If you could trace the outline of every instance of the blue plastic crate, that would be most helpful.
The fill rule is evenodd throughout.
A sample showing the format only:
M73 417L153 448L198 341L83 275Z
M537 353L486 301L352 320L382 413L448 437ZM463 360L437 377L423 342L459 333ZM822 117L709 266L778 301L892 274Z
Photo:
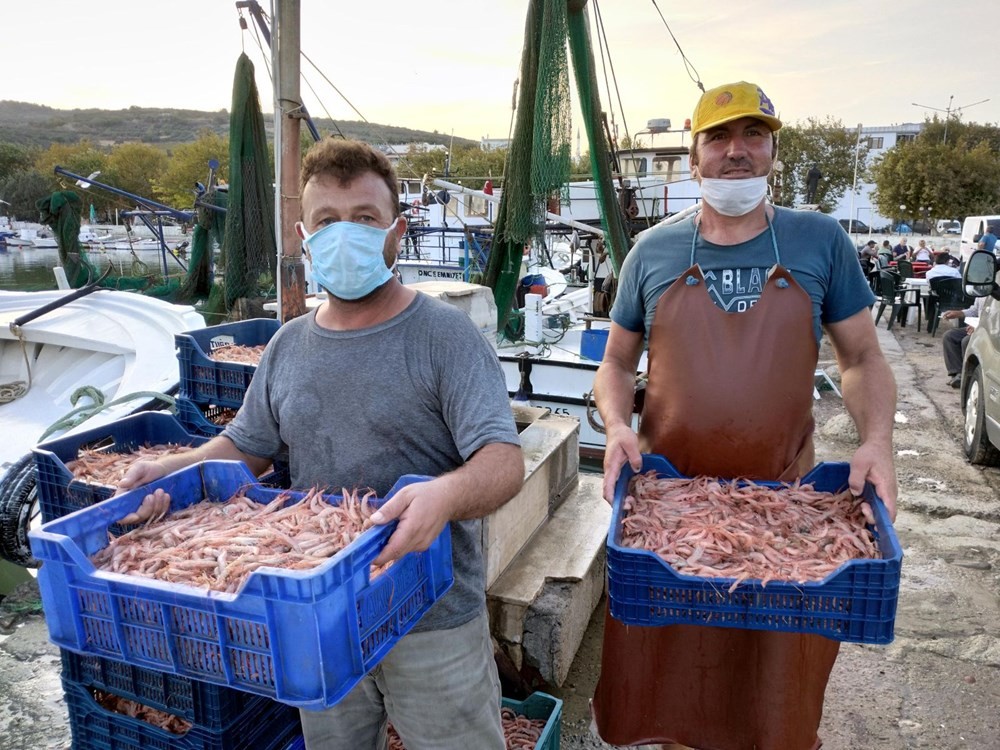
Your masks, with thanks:
M535 746L535 750L558 750L560 745L562 701L548 694L540 692L534 692L521 702L506 698L502 698L502 705L513 710L517 713L533 720L538 719L546 722L541 735Z
M175 398L176 417L188 432L197 435L208 437L213 437L222 433L226 425L217 424L211 419L226 410L230 410L235 407L220 407L204 404L198 404L184 397Z
M63 683L65 701L68 710L74 750L282 750L297 735L301 735L301 723L296 709L274 701L266 701L251 706L225 728L215 731L195 726L181 736L157 727L141 719L134 718L105 709L94 698L89 688L64 678Z
M611 615L625 624L647 626L690 624L819 634L840 641L882 644L892 642L903 552L884 505L869 483L863 492L875 515L874 534L882 559L851 559L819 582L799 583L773 580L764 587L759 580L744 580L731 594L728 590L734 579L701 577L680 574L653 552L621 546L622 504L633 472L627 463L618 481L607 544L608 590ZM801 480L824 492L840 492L848 487L849 465L845 463L820 463ZM644 455L641 472L655 470L660 477L683 477L663 456ZM779 486L772 482L761 482L766 485Z
M587 329L581 332L580 354L584 357L599 362L603 360L609 334L609 329Z
M95 656L77 654L66 649L60 649L63 680L89 688L96 688L182 718L204 729L215 731L228 727L252 708L256 711L264 710L272 701L265 697L227 687L199 681L181 676Z
M166 412L146 412L132 415L102 426L47 441L35 447L33 453L37 474L38 497L43 522L51 521L111 497L117 489L113 486L82 481L74 478L66 464L78 457L81 450L96 448L119 453L131 453L143 445L170 443L197 446L207 442L208 438L189 433L176 418Z
M281 492L260 486L244 464L219 460L189 467L140 489L115 497L28 532L34 556L43 562L38 577L51 640L60 647L252 692L300 707L316 709L335 705L398 641L453 584L450 531L447 526L427 551L408 554L372 581L369 567L397 524L373 527L321 566L304 572L267 568L255 571L236 595L209 591L178 584L96 570L88 558L108 544L108 530L124 515L136 510L147 493L160 487L170 494L173 512L202 500L223 501L242 488L252 500L267 504ZM385 499L403 487L428 478L409 475L400 478ZM340 502L340 496L327 496L328 502ZM305 493L291 493L296 500Z
M256 369L254 365L213 361L208 355L213 349L226 344L245 346L255 346L267 344L280 327L280 322L273 319L253 319L218 325L176 335L175 340L177 346L180 378L180 395L197 403L236 407L240 406Z
M198 446L208 441L209 437L191 433L169 412L148 412L139 413L93 429L50 440L35 447L33 453L36 468L39 503L43 522L51 521L111 497L117 491L115 486L84 481L74 478L66 464L79 456L80 450L98 448L111 452L130 453L143 445L169 443ZM289 483L287 464L276 462L274 468L259 480L263 484L276 487L287 487Z

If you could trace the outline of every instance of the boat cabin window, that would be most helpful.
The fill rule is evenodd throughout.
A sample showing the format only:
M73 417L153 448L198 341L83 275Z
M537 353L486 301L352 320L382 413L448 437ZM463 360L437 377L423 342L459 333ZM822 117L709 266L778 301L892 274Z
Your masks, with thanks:
M681 156L655 156L653 162L653 171L658 176L664 177L671 181L680 178Z
M624 157L621 163L622 174L643 177L647 175L648 165L648 160L644 157Z
M400 180L400 192L405 196L413 196L420 197L422 194L422 184L420 180Z
M488 208L488 201L483 197L469 194L465 196L465 212L467 216L489 217Z

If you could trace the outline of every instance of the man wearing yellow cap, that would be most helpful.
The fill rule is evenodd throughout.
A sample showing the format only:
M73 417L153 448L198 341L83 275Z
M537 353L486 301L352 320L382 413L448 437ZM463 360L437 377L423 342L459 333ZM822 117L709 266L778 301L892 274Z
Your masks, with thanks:
M767 178L773 164L780 121L770 100L756 84L740 82L714 88L701 96L692 119L691 169L701 188L700 210L691 218L644 231L622 265L606 353L595 382L597 404L607 430L604 493L610 503L623 464L641 469L640 451L665 455L683 474L792 481L814 467L812 398L819 343L824 329L833 347L841 373L844 402L858 428L861 444L852 457L849 486L858 495L869 480L894 518L897 489L891 442L895 397L894 377L879 347L869 309L874 299L849 238L832 217L816 212L778 208L766 202ZM824 692L840 644L817 635L690 625L658 627L627 626L606 616L601 675L592 706L600 735L611 744L674 743L709 750L810 750L818 747ZM648 346L648 381L638 436L630 429L634 376L644 345Z

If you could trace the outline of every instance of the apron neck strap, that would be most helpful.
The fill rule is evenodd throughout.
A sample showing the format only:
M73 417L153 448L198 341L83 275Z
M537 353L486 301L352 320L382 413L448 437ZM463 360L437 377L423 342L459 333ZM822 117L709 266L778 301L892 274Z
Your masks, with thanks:
M699 237L699 223L700 211L693 219L694 230L691 243L689 266L694 266L696 257L696 244ZM775 264L781 266L780 255L775 232L770 218L765 209L765 217L770 235L775 259Z

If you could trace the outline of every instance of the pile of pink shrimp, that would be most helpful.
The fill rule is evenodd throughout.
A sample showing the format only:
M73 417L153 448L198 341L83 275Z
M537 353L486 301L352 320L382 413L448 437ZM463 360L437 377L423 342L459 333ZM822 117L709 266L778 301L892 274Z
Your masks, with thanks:
M757 579L764 585L773 580L804 582L821 580L850 559L881 557L872 535L865 524L860 501L847 491L838 494L816 491L811 485L791 484L774 488L748 481L726 482L705 476L688 479L657 478L655 471L633 477L623 507L621 546L653 551L679 573L696 576L734 578L730 593L746 580Z
M266 345L252 346L246 346L231 344L226 344L212 349L209 355L210 359L215 361L258 365Z
M162 444L150 445L143 445L128 453L111 452L103 449L90 449L80 451L76 459L65 464L76 479L90 483L109 485L116 485L124 476L130 466L140 460L151 460L164 456L182 453L192 450L192 446L172 444Z
M504 707L501 711L501 718L506 744L506 750L535 750L538 742L545 727L546 721L538 719L530 719L517 713L511 709ZM388 750L407 750L393 727L390 723L388 739Z
M176 735L184 735L193 727L192 723L182 718L148 706L127 698L92 688L91 693L98 704L106 710L141 720L147 723Z
M290 503L291 493L283 493L266 505L251 500L242 493L237 493L224 502L202 501L160 519L155 519L118 537L111 537L110 543L91 557L95 566L102 570L151 578L234 594L254 570L265 566L302 571L316 567L347 546L368 527L366 522L375 509L370 502L376 495L372 490L360 497L358 491L343 490L343 502L335 505L324 500L321 492L314 487L300 501ZM372 571L373 576L381 573L384 568Z

